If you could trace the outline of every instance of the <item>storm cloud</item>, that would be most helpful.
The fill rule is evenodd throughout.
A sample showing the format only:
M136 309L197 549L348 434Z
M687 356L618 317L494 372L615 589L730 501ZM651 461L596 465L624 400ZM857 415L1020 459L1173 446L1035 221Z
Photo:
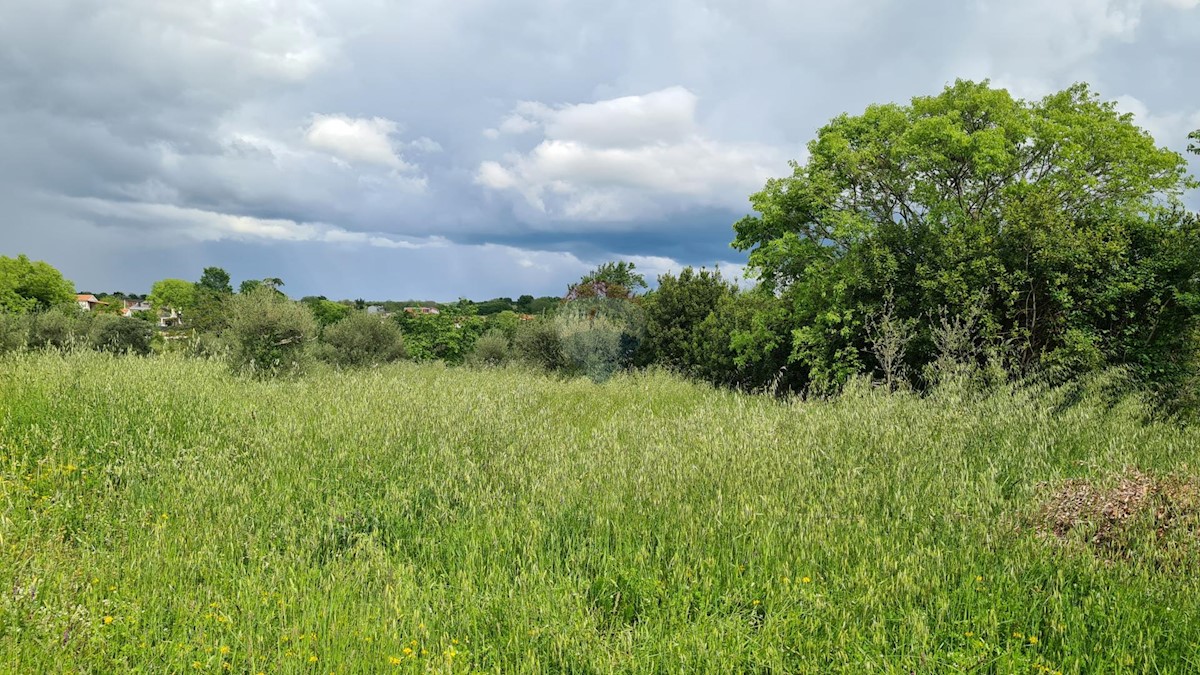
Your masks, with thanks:
M292 295L443 299L558 292L594 264L617 256L634 260L651 275L688 264L740 269L745 257L729 248L732 222L749 211L747 197L770 177L785 174L819 127L836 114L939 90L957 78L989 79L1023 97L1037 97L1083 80L1135 117L1163 145L1181 150L1200 119L1194 64L1200 61L1200 0L974 0L741 1L695 0L581 2L249 0L244 1L42 0L36 3L7 2L0 18L0 254L26 253L59 266L82 289L143 291L165 275L195 278L206 265L222 265L237 278L283 277Z

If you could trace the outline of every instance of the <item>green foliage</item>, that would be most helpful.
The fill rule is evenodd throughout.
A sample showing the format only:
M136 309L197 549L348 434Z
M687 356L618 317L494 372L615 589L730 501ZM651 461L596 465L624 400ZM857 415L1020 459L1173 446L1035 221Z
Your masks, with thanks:
M322 359L341 367L360 367L381 365L405 358L407 354L401 331L395 322L371 316L361 312L354 312L324 330L321 340L323 349L319 352Z
M501 331L493 329L481 335L476 341L471 352L466 359L466 364L475 367L493 367L502 366L508 363L512 357L509 338Z
M105 294L96 296L100 303L91 309L91 313L98 314L120 316L123 309L123 297L113 294Z
M22 313L49 309L54 307L71 305L75 299L74 287L72 283L64 279L61 273L53 267L42 261L31 261L26 255L19 255L15 258L0 256L0 312Z
M160 311L172 309L183 314L197 305L197 292L195 284L179 279L164 279L154 283L147 299L155 309Z
M639 290L647 287L644 276L635 272L635 264L627 261L605 262L584 276L579 282L568 287L568 300L597 298L632 299Z
M1200 129L1189 133L1189 139L1195 142L1189 144L1188 149L1191 153L1200 155Z
M484 330L486 323L484 319L467 313L471 308L462 301L454 305L446 305L440 314L414 314L402 311L393 316L401 329L409 355L415 360L424 361L439 359L453 365L461 365L472 349L476 340Z
M252 279L248 279L241 282L238 289L239 294L250 294L262 287L262 283L260 280Z
M596 382L607 381L616 371L631 365L633 356L645 332L645 315L639 306L627 300L594 298L574 300L565 304L556 315L555 319L562 342L562 347L568 369L587 376Z
M131 317L145 322L152 325L156 325L158 321L158 317L155 312L148 310L142 310L140 311L132 312Z
M83 319L77 310L64 307L57 307L47 311L35 313L29 316L28 346L32 349L45 349L66 350L72 348L86 336L86 329L83 325Z
M92 319L88 335L91 346L100 351L145 355L150 353L152 339L154 332L150 325L137 319L105 314L99 314Z
M748 291L722 296L715 310L702 321L697 331L697 361L692 368L694 375L711 383L751 391L787 392L798 390L801 384L788 364L791 347L792 316L787 303L763 287L757 287Z
M792 325L790 364L799 385L818 392L837 388L857 373L882 370L871 349L868 323L891 297L897 321L913 327L914 337L905 352L907 372L920 373L938 358L933 336L935 317L980 311L975 337L981 354L1000 353L1014 373L1071 371L1127 364L1151 381L1176 381L1186 375L1200 308L1200 227L1178 205L1181 191L1193 186L1181 155L1155 146L1152 137L1081 84L1035 102L1016 101L1005 91L961 80L937 96L913 98L911 105L874 105L858 116L841 115L822 128L809 146L810 158L788 178L773 179L751 199L759 214L737 222L735 247L750 251L750 264L765 288L777 292L788 302Z
M677 277L669 273L658 277L658 288L645 296L642 305L646 315L646 335L639 348L638 361L644 365L655 364L664 366L683 374L695 374L696 365L708 359L712 349L700 332L701 325L720 305L723 299L736 293L736 287L723 279L719 271L701 270L685 267Z
M552 314L562 304L562 299L556 296L543 296L535 299L531 299L526 303L519 302L517 310L522 313L534 315L539 315ZM523 299L530 296L522 296Z
M302 298L302 303L309 307L317 322L319 327L323 329L339 322L351 315L353 309L349 306L341 303L331 301L323 297L310 297Z
M207 291L207 292L221 296L231 295L233 291L231 284L231 277L225 270L219 267L206 267L203 271L200 279L197 284L197 290L201 292Z
M26 346L28 331L28 326L24 316L11 313L0 312L0 355L20 351Z
M506 340L511 341L515 336L522 321L515 311L507 310L489 316L487 322L488 330L496 330L503 334Z
M503 297L477 303L475 303L477 314L481 316L488 316L497 314L505 311L511 312L514 307L514 302L511 298Z
M234 343L228 334L208 333L197 333L190 339L188 346L190 355L202 359L222 361L228 359L234 351Z
M263 377L287 374L297 374L304 371L310 359L309 342L316 337L317 327L310 311L304 305L288 300L269 288L261 288L246 294L240 294L230 301L230 335L233 345L231 364L235 370Z
M217 292L197 286L196 297L194 304L184 316L186 326L195 333L220 333L228 328L231 295Z
M563 348L563 342L557 323L550 319L539 318L532 321L523 321L512 338L512 352L515 359L546 371L557 371L566 367L566 358Z

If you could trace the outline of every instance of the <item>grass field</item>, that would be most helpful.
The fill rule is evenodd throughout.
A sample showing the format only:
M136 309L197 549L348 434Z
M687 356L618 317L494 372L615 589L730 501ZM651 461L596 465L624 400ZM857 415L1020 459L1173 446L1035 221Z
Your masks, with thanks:
M1061 541L1032 527L1043 496L1069 477L1103 482L1130 466L1159 475L1194 473L1200 430L1144 422L1138 405L1104 406L1091 397L1064 409L1062 393L1019 393L969 400L947 391L927 399L859 390L831 403L789 403L713 390L659 375L618 377L602 386L511 371L479 371L407 364L358 373L324 372L290 382L255 382L233 378L218 364L195 360L23 355L0 359L0 668L7 672L381 673L386 672L1200 672L1200 559L1185 535L1163 543L1153 535L1102 550L1088 543L1086 526Z

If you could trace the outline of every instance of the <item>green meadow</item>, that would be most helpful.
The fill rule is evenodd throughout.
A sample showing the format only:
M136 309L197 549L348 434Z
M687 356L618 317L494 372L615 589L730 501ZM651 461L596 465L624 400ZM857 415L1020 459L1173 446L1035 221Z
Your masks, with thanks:
M660 374L620 375L602 385L507 369L478 370L406 363L356 372L322 370L301 379L261 382L232 376L223 364L198 359L26 353L0 358L0 670L21 673L750 672L1188 673L1200 671L1200 550L1187 490L1200 444L1200 429L1149 420L1140 403L1108 397L1103 379L1071 390L1017 389L983 395L950 386L923 397L856 386L832 401L786 401L719 390ZM1153 476L1180 488L1110 528L1053 501L1065 485L1088 498L1130 476Z

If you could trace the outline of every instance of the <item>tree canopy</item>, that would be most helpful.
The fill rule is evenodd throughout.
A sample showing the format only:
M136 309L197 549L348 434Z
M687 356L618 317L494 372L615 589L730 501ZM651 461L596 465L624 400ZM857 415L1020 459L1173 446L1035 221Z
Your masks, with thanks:
M707 361L712 346L706 342L700 328L703 322L718 309L723 299L734 294L737 288L723 278L719 270L695 269L686 266L677 276L669 273L659 276L657 289L646 295L643 305L646 315L646 335L639 347L638 362L645 364L660 364L681 373L693 374L697 366ZM724 341L729 342L726 334Z
M211 292L220 295L231 295L233 292L230 275L223 269L219 267L206 267L203 271L200 279L197 283L198 290Z
M975 356L1002 354L1018 372L1044 366L1087 367L1128 363L1155 377L1177 368L1176 356L1192 334L1200 304L1196 282L1200 262L1196 219L1184 212L1179 195L1195 185L1180 154L1156 146L1149 134L1081 84L1029 103L983 83L958 81L936 96L915 97L909 105L871 105L862 115L841 115L819 130L804 164L793 162L791 177L773 179L750 199L757 213L736 223L734 247L750 251L750 267L765 287L787 298L793 329L790 361L800 386L833 387L854 373L879 369L868 327L887 307L897 322L912 328L906 362L917 373L937 357L937 316L970 317Z
M591 298L597 297L606 298L633 298L640 289L646 289L647 285L643 275L635 273L635 263L624 261L604 262L594 270L583 276L581 280L568 288L568 299Z
M197 301L196 285L181 279L164 279L153 283L148 299L151 305L156 309L173 309L180 312L186 311L194 307Z
M72 303L75 298L75 287L56 269L44 261L31 261L26 255L19 255L15 258L0 256L0 312L21 313L48 309L53 307Z

